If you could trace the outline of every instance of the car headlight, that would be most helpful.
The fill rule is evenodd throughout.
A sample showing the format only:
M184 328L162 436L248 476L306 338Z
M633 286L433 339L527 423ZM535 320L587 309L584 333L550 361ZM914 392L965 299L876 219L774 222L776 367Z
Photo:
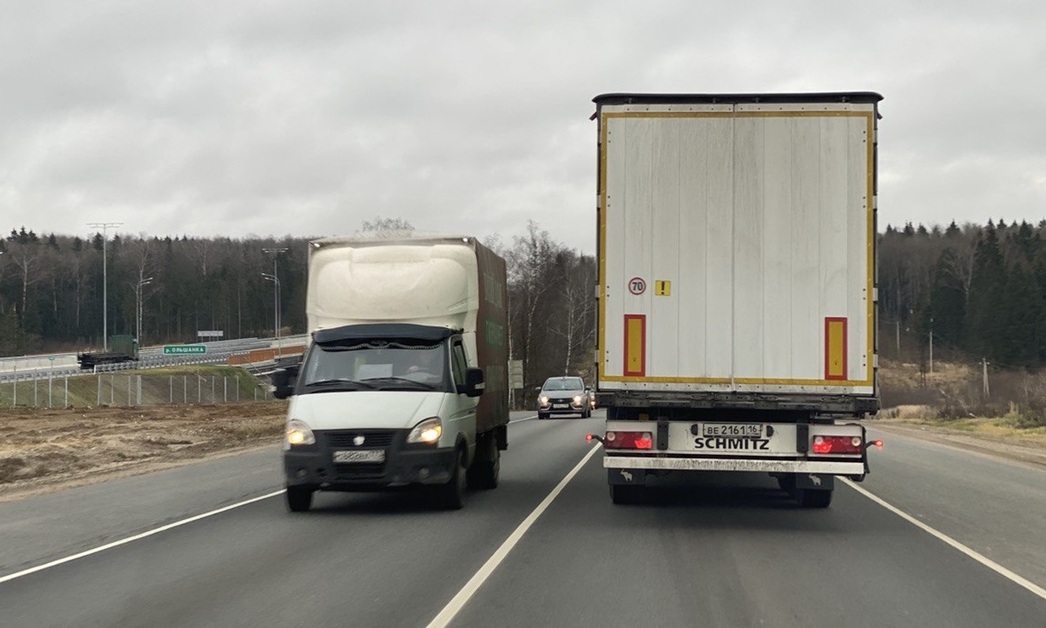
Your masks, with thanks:
M547 405L549 402L549 397L546 395L543 395L539 396L539 403L542 405Z
M297 446L312 445L316 443L315 435L309 426L303 421L296 419L290 419L286 426L286 443L291 446Z
M573 402L576 404L580 404L582 400L582 396L580 395L575 395L573 398Z
M440 419L437 416L424 420L417 424L410 432L407 437L407 443L435 443L439 441L442 434L442 428Z

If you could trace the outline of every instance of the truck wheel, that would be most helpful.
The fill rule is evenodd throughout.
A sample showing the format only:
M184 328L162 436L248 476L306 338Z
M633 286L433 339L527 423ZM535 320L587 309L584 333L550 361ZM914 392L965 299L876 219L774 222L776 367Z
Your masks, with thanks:
M465 467L465 453L459 450L457 462L454 472L450 480L446 484L437 487L439 501L444 508L452 510L456 510L461 509L464 505L467 477L467 470Z
M796 498L802 508L827 508L830 504L832 499L833 491L827 490L800 489L796 491Z
M483 450L478 456L469 470L467 479L469 488L482 489L495 489L498 484L500 468L500 451L493 436L485 436L482 441Z
M636 485L614 484L610 484L610 495L613 503L619 505L624 505L636 503L639 499L642 488Z
M314 490L304 486L288 486L286 489L286 500L288 508L291 512L305 512L310 509Z

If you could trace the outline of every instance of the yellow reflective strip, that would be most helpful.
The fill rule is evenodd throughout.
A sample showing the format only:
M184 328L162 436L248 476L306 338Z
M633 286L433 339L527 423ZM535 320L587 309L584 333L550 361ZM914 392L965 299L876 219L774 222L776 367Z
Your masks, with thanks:
M825 321L826 344L825 355L826 360L825 369L825 379L846 379L846 319L830 318Z

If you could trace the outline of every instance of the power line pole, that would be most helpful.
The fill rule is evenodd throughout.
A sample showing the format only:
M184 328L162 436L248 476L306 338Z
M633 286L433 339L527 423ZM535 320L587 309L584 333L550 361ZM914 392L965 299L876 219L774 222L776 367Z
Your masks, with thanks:
M932 326L933 320L931 317L930 321L929 342L929 373L933 375L933 331Z
M982 358L983 382L983 392L985 399L989 398L990 396L987 367L988 364L985 358Z
M277 357L282 357L282 348L280 338L280 309L279 305L280 299L280 283L278 275L277 261L279 254L286 252L288 248L282 247L280 248L262 248L264 253L273 254L273 271L271 280L274 282L274 325L275 339L277 346Z
M111 227L114 228L121 226L123 222L96 222L87 224L92 228L101 228L103 237L103 352L107 352L108 348L107 340L108 336L107 311L107 229Z

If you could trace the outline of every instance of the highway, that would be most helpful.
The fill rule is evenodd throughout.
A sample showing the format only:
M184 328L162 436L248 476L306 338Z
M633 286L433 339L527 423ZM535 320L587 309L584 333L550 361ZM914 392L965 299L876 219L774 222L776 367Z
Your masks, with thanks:
M600 412L592 419L533 420L533 414L515 413L499 489L469 494L465 510L447 512L414 494L318 494L311 512L292 515L284 507L278 448L274 447L163 471L0 503L0 625L20 626L1015 626L1046 627L1046 470L872 430L887 446L873 455L872 474L859 489L841 482L829 510L800 510L766 477L709 476L693 482L664 481L642 505L612 506L599 456L583 435L601 427Z

